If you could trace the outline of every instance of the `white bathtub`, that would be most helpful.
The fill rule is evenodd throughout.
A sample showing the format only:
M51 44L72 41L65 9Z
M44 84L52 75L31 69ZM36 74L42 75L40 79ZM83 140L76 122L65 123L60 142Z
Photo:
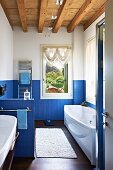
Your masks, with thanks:
M2 169L2 166L8 153L12 146L15 138L16 133L17 119L16 117L7 115L0 115L0 170Z
M90 161L92 165L95 165L96 163L96 111L93 109L89 107L85 107L80 105L65 105L64 108L64 123L65 125L68 129L83 151L86 155Z

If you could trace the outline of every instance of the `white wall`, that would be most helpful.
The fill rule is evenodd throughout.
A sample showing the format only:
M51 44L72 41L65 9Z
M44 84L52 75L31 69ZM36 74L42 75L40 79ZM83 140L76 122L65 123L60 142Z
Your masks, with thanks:
M1 4L0 7L0 80L12 80L13 78L13 32L5 15L3 10L2 9Z
M78 26L74 31L73 36L73 80L81 80L85 79L83 77L83 73L84 69L83 71L84 65L84 35L83 28L82 26Z
M41 61L40 60L40 45L43 44L68 44L72 45L73 51L73 80L83 80L83 49L84 46L83 41L83 27L77 27L73 33L67 33L67 30L64 28L60 29L60 31L56 34L51 34L45 29L43 34L36 32L38 31L31 27L27 33L21 32L23 31L19 28L15 28L14 31L14 79L17 79L18 77L18 61L21 60L32 60L33 74L33 79L36 80L40 80Z
M60 29L60 30L57 34L53 33L50 34L47 30L47 29L42 33L38 33L37 30L31 27L27 33L25 33L19 28L15 28L14 31L14 79L17 79L18 75L18 61L21 60L32 60L33 76L33 80L40 80L41 75L40 71L41 69L40 52L40 45L43 44L67 44L72 45L72 33L67 33L67 30L64 28Z

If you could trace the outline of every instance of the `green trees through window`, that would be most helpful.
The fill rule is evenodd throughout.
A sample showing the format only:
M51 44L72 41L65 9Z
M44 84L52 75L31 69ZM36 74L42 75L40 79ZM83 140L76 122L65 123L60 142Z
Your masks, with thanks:
M56 67L58 66L49 66L46 62L46 76L45 74L46 80L46 93L68 93L68 64L66 64L61 68Z

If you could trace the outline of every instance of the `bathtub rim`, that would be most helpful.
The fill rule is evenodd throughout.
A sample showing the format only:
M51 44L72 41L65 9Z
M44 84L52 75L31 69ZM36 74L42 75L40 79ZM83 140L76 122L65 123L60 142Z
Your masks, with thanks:
M69 116L73 119L77 121L77 122L81 124L85 127L90 128L93 130L96 130L96 125L94 126L90 125L90 126L84 123L78 119L74 119L76 118L70 114L68 110L66 110L66 107L70 106L74 107L72 106L79 106L87 108L90 108L96 111L96 110L88 106L88 107L83 106L79 105L64 105L64 114L70 115ZM96 113L95 111L95 115L96 117ZM67 112L67 113L66 114L66 112Z

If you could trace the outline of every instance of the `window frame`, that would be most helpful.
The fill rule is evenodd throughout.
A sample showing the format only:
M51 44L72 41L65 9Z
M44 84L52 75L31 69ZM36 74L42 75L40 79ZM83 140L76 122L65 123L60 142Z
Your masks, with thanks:
M40 98L43 99L73 99L73 87L72 72L72 46L70 45L54 45L46 44L48 45L43 44L40 46L40 50L41 56L40 54L41 58L41 74L40 89ZM65 47L71 47L71 52L70 59L68 63L68 93L46 93L45 90L43 80L45 79L43 78L45 74L44 75L45 71L44 73L43 58L43 53L42 49L45 47L47 48L52 47L54 47L52 48L57 47L62 47L60 48Z

